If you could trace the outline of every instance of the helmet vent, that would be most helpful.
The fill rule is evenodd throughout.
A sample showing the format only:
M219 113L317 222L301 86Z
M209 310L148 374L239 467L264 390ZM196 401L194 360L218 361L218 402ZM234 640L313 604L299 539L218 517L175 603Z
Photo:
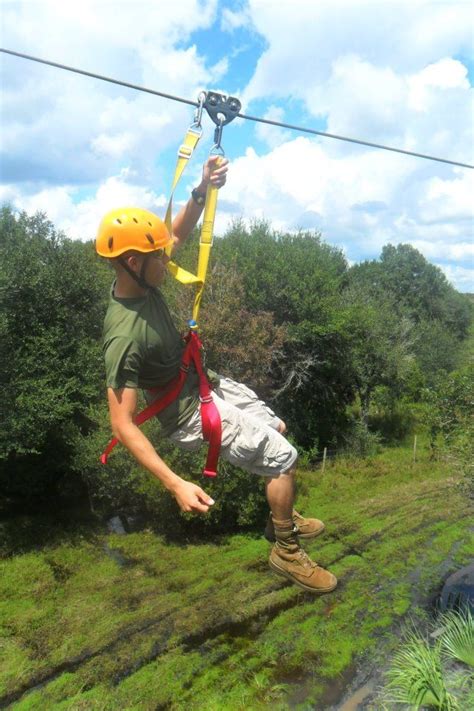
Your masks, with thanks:
M149 220L148 222L149 226L152 227L153 226L151 222Z
M155 242L153 237L150 233L146 233L146 237L151 244L154 244Z
M112 252L113 246L113 236L110 236L108 240L108 244L109 250L111 250Z
M133 221L138 224L138 220L134 217L133 216Z
M120 218L117 218L116 221L117 223L122 224L122 222Z

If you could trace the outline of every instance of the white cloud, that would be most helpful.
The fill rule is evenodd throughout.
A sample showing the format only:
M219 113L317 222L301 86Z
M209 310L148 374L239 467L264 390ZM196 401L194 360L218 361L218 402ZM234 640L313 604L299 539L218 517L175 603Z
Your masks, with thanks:
M100 155L115 157L119 157L129 152L132 147L134 140L134 135L130 132L126 132L112 136L105 134L100 134L92 140L91 144L94 151L95 152Z
M458 58L471 52L471 4L457 0L449 4L419 0L388 3L296 0L289 5L285 0L277 4L262 0L249 0L249 13L255 28L268 44L244 93L244 104L267 99L275 110L292 98L302 101L308 114L327 123L321 130L472 164L472 125L473 99L466 66ZM292 139L259 157L251 151L234 166L238 203L245 205L248 216L266 214L269 219L290 228L298 225L322 229L326 239L343 247L351 259L374 257L386 242L411 242L429 259L466 263L471 259L473 172L327 139ZM465 284L465 273L452 268L451 278L461 275Z
M219 81L227 74L229 67L229 62L227 58L224 58L211 67L209 71L210 79L214 84Z
M368 152L359 156L347 156L343 158L330 158L318 141L300 137L279 146L267 154L259 156L252 148L248 149L245 156L234 161L229 177L229 188L249 213L256 209L268 209L272 218L276 213L289 227L302 210L313 210L321 213L340 212L340 219L345 219L348 207L370 202L389 203L392 192L403 179L407 169L400 156L394 156L388 161L378 153Z
M309 115L326 121L325 131L472 163L472 124L473 100L465 66L453 55L472 54L471 26L472 22L470 3L453 0L449 8L445 4L419 0L386 3L326 1L316 3L296 0L290 13L286 0L274 5L262 0L249 0L250 11L255 26L269 45L258 61L255 73L243 93L245 106L254 99L286 102L290 99L301 99ZM328 151L345 153L352 148L349 144L327 141ZM428 42L427 27L431 28L431 41Z
M471 3L461 1L403 0L387 3L364 0L250 0L226 6L214 0L109 1L85 0L78 5L56 0L3 3L2 45L176 95L194 98L203 86L242 85L249 45L261 53L241 100L246 114L250 102L258 97L258 115L299 124L292 111L303 105L306 124L326 131L472 163L472 91L464 58L471 53ZM325 239L343 248L351 261L376 256L385 242L411 242L428 258L443 263L445 272L461 289L467 285L472 234L472 172L338 141L297 136L273 127L255 124L255 135L268 146L261 154L251 145L232 161L228 184L220 195L216 231L222 232L233 216L267 217L277 229L321 228ZM0 197L29 212L44 208L56 225L77 238L92 236L103 211L122 203L140 204L161 213L171 175L164 175L162 156L178 145L190 117L190 107L2 55L3 68L4 185ZM192 35L197 30L220 30L225 33L227 54L212 53ZM188 170L188 188L199 172L196 162ZM239 39L245 31L245 53Z
M445 240L439 240L435 242L431 242L427 240L416 240L410 240L411 245L420 251L425 257L431 261L458 262L465 262L474 266L474 242L449 242Z
M427 87L436 87L444 89L454 88L458 87L463 88L469 88L469 82L467 76L467 69L460 61L449 58L445 58L428 65L411 79L411 87L415 96L420 93L424 93ZM418 101L412 103L418 104Z
M348 55L359 56L363 62L389 68L398 73L410 73L443 57L448 57L456 53L470 53L472 48L472 8L470 3L459 0L439 3L432 0L398 0L394 2L375 2L371 0L281 0L277 4L271 0L248 0L249 11L254 27L267 41L268 47L261 57L246 93L246 100L256 96L292 96L307 100L311 97L311 88L328 80L335 59ZM308 111L319 109L308 101ZM367 85L365 93L371 94L371 87Z
M464 267L440 263L436 265L445 273L448 280L460 291L470 293L474 293L474 268L469 269Z
M225 32L232 32L239 28L247 26L251 20L247 8L237 11L233 11L228 8L223 8L221 18L221 29Z
M131 157L141 169L144 179L153 169L157 155L179 140L183 125L188 125L190 114L189 107L94 80L2 55L4 82L3 122L5 137L3 163L4 180L9 183L28 180L50 183L94 182L115 174ZM182 0L178 3L164 2L118 2L85 0L78 5L52 0L40 2L15 2L7 4L3 17L2 46L141 85L150 86L171 94L194 97L202 87L223 77L227 70L226 57L209 66L204 53L184 43L193 31L208 27L216 18L217 0Z
M54 224L56 228L63 231L69 238L85 240L95 238L97 227L103 215L118 205L137 206L150 210L163 217L166 209L167 199L163 194L160 195L134 182L133 172L125 168L118 175L109 177L92 196L78 201L76 199L77 188L73 186L64 186L44 189L27 197L15 186L4 186L0 193L0 199L7 200L16 209L25 211L30 214L47 209L47 216Z
M290 131L282 129L283 128L262 123L257 123L255 131L258 138L272 148L286 141L290 140L291 136ZM275 106L270 106L264 114L262 118L278 122L284 122L284 111L281 107Z
M431 261L464 261L470 264L474 264L474 242L461 242L447 243L444 241L434 242L422 240L412 240L411 245L424 254L425 257Z
M420 200L420 220L426 223L445 221L471 221L473 214L474 176L472 172L467 170L457 169L455 175L450 179L443 179L437 176L431 178L427 181L424 199Z
M215 18L218 0L182 0L175 2L140 0L133 2L126 0L82 0L80 4L66 3L61 0L9 0L2 9L3 21L2 34L11 42L16 42L24 48L34 47L50 56L54 54L70 60L73 56L92 65L98 60L116 68L118 63L125 67L131 58L128 52L139 53L149 52L154 46L158 55L163 48L171 48L179 42L186 41L194 30L210 26Z
M470 221L471 212L472 176L468 171L458 170L459 174L441 179L418 172L418 164L409 163L399 155L366 150L358 154L329 156L320 142L299 137L260 156L252 149L233 163L226 189L242 207L246 219L265 217L280 229L308 228L322 230L325 238L343 248L350 259L374 258L386 243L410 242L429 259L469 263L473 257L472 229ZM412 191L406 191L411 182L417 187Z

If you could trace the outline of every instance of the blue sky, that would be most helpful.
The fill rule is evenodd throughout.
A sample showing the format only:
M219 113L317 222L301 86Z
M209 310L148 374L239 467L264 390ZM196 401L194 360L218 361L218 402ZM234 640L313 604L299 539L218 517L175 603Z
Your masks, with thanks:
M1 46L195 100L201 89L212 89L240 97L244 113L248 113L473 164L472 123L473 34L471 2L463 0L279 0L179 0L84 0L78 5L57 0L2 0ZM385 243L409 242L439 267L461 291L474 291L472 215L473 171L237 120L225 128L223 143L231 164L228 183L221 193L217 230L222 234L234 218L265 218L280 230L311 229L321 231L325 240L343 249L350 262L377 257ZM137 204L163 215L177 148L192 115L192 108L2 54L2 179L0 199L29 212L44 210L52 221L74 239L90 239L104 211L122 204ZM177 203L187 198L212 143L213 126L206 117L204 137L177 196Z

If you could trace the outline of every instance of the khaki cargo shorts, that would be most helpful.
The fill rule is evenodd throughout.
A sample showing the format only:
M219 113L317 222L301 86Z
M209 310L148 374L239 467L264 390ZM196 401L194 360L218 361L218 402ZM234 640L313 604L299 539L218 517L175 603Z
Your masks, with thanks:
M249 472L263 476L274 477L291 469L297 460L297 451L277 430L281 421L269 407L249 388L230 379L221 377L219 386L213 390L212 396L221 417L222 429L221 458ZM178 446L189 451L196 451L203 443L203 439L200 412L199 407L184 425L168 436Z

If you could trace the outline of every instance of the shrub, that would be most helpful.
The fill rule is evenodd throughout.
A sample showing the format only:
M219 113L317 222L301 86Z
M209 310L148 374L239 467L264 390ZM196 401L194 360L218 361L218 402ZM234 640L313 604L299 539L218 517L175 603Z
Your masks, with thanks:
M399 648L393 658L386 676L388 683L382 698L388 703L405 704L416 710L423 708L433 708L442 711L459 711L469 707L470 684L473 678L467 673L466 666L474 666L474 621L469 608L465 607L458 611L451 610L439 616L434 623L431 635L427 638L413 628L406 632Z
M366 424L360 420L353 420L349 429L343 436L343 446L342 451L347 454L363 457L371 456L377 453L380 449L381 436L380 433L370 431Z

